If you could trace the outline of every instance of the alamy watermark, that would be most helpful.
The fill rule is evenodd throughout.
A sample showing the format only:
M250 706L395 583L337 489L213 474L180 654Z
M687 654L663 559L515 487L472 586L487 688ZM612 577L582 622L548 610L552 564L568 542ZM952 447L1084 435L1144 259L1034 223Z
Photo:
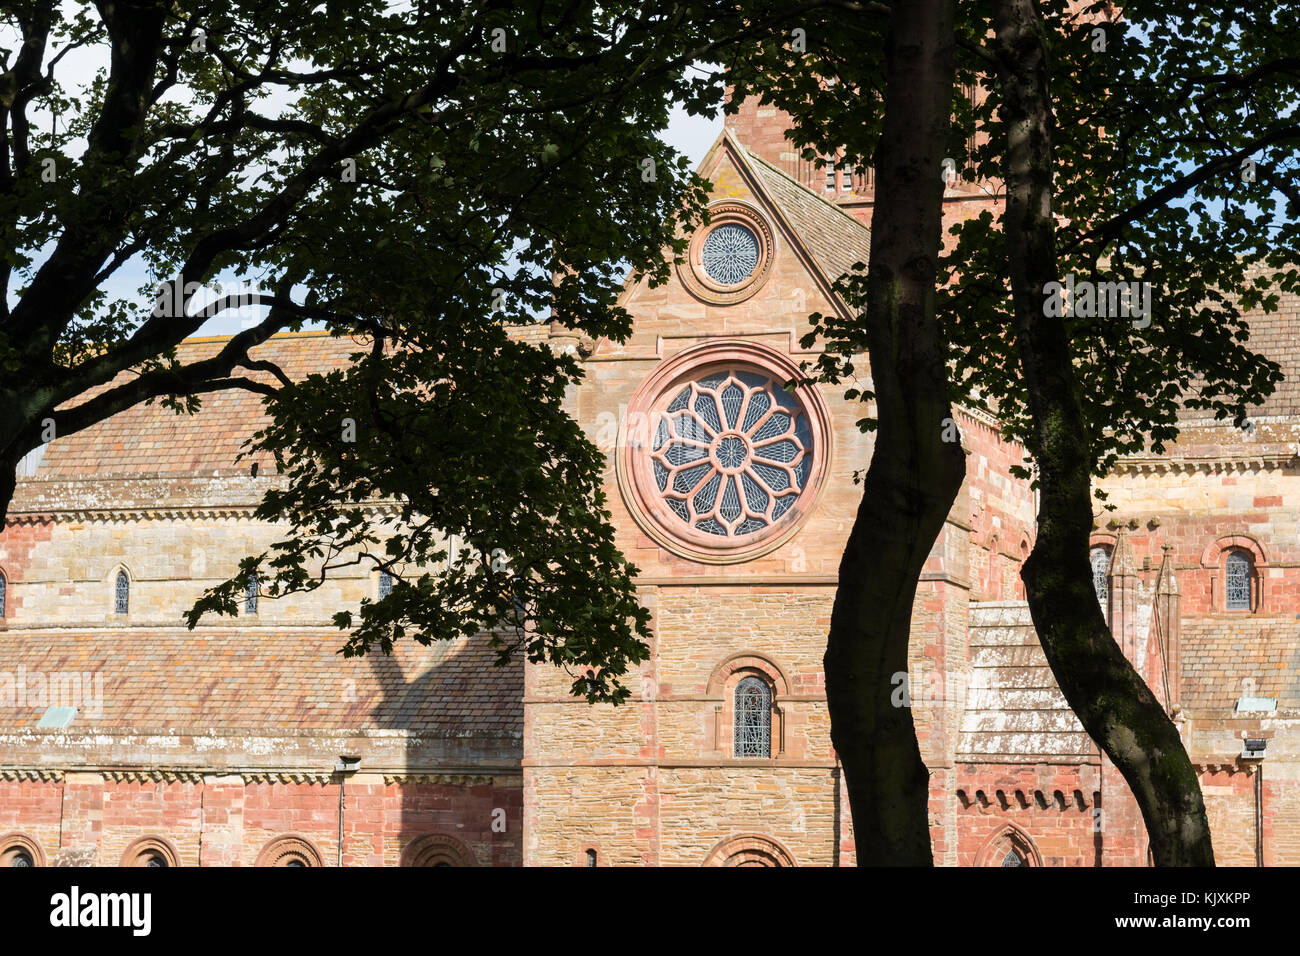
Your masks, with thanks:
M1043 314L1047 317L1061 317L1067 315L1084 318L1132 318L1134 329L1146 329L1151 323L1152 283L1138 281L1094 282L1087 280L1077 280L1073 273L1068 273L1063 282L1052 281L1044 284L1043 293L1047 296L1043 305Z
M260 320L263 310L270 302L263 303L264 294L257 280L232 283L214 282L210 283L186 282L180 277L156 286L152 316L159 318L210 318L217 315L240 318L241 328L250 328ZM215 296L207 301L200 300L200 296L205 290ZM187 305L195 304L199 307L187 309Z
M16 671L0 671L0 709L6 708L43 710L48 707L75 707L81 715L92 718L103 717L104 692L102 672L52 671L28 670L25 665L19 665Z

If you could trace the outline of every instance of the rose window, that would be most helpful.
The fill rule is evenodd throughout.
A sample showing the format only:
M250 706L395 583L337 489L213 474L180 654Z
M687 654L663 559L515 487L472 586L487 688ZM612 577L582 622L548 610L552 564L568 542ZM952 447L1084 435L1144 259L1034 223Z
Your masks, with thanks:
M727 370L682 385L659 416L650 456L654 478L661 500L685 526L722 538L739 538L768 529L791 509L807 486L813 462L812 429L800 402L770 376L745 370Z
M706 275L714 281L723 285L735 285L749 278L758 266L761 254L759 240L749 228L738 223L725 223L712 230L705 238L701 252L701 263Z

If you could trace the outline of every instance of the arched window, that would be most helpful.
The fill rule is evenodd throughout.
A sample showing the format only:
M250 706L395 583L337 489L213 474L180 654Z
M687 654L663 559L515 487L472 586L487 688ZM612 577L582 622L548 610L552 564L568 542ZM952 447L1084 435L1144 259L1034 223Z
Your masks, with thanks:
M12 833L0 836L0 867L30 868L45 865L45 859L40 847L33 839L23 834Z
M400 865L404 867L474 867L477 861L468 846L452 836L443 834L430 834L419 838L406 846L401 856Z
M587 849L585 853L587 867L597 867L598 863L598 852L594 849Z
M246 582L245 605L245 613L250 614L256 614L258 610L259 582L256 572L249 572Z
M128 574L123 570L119 570L116 576L115 585L115 598L114 609L116 614L127 614L129 609L129 592L130 584Z
M1043 860L1028 834L1013 824L1007 824L990 839L976 856L975 865L982 867L1035 867L1043 865Z
M141 867L168 868L180 866L180 859L175 847L169 841L157 836L146 836L136 840L128 846L122 858L121 865L125 867Z
M736 685L734 701L734 737L733 754L737 757L769 757L771 749L771 690L768 684L760 678L751 676L743 679Z
M7 580L5 575L0 571L0 618L6 617Z
M1250 610L1252 606L1252 560L1248 552L1238 550L1228 553L1225 564L1225 582L1226 607L1230 610Z
M385 570L380 570L378 578L378 596L381 600L387 597L391 593L393 580L391 574Z
M1099 602L1104 608L1107 602L1107 572L1110 558L1108 550L1100 545L1090 549L1090 561L1092 572L1093 585Z
M324 866L318 849L307 839L294 835L286 835L272 840L264 847L257 859L255 865L261 867L294 867L307 868Z

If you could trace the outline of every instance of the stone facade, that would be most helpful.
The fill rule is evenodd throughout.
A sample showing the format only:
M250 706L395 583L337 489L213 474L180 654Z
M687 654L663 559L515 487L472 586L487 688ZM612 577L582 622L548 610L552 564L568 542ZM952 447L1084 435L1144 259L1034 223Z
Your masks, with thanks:
M830 739L822 660L839 563L873 445L839 388L795 389L784 425L773 386L761 415L754 369L789 369L818 355L799 346L809 313L842 311L831 281L869 253L870 178L827 192L824 171L804 169L781 138L781 116L747 103L701 165L718 208L755 235L747 282L713 282L703 234L667 286L629 285L622 300L636 321L628 342L585 342L542 324L519 334L585 355L586 378L570 392L570 410L607 455L606 485L619 546L640 570L640 597L653 616L653 643L626 705L592 707L567 695L571 676L540 664L496 669L483 637L359 660L339 658L331 614L378 593L372 572L344 572L319 590L188 631L180 617L199 594L277 536L251 512L276 477L235 457L262 417L254 396L218 393L193 420L142 407L51 445L28 468L0 543L6 597L0 633L0 859L69 865L849 865L855 852L845 789ZM1179 723L1201 776L1220 863L1300 864L1300 547L1295 520L1300 393L1288 382L1249 434L1196 421L1165 456L1129 459L1105 485L1116 508L1099 516L1094 546L1105 551L1107 604L1115 635ZM1024 457L982 414L958 409L953 432L967 453L968 478L925 567L915 603L910 669L893 691L912 710L930 777L934 857L940 865L1144 865L1146 841L1132 797L1067 708L1036 641L1018 573L1034 537L1035 496L1008 471ZM647 456L665 446L645 410L656 375L698 399L700 375L750 375L747 396L700 444L762 527L744 534L701 530L694 487L678 507ZM307 332L274 338L261 353L295 375L346 363L351 344ZM1278 314L1253 318L1266 354L1285 359L1300 322L1292 301ZM1251 606L1228 609L1225 561L1236 551L1250 556ZM950 220L999 201L956 185L947 196ZM1266 759L1243 758L1243 734L1267 740ZM719 451L724 431L745 463L729 471ZM185 357L203 357L219 343L195 339ZM130 600L119 610L115 586L124 573ZM335 771L342 756L360 757L359 768ZM733 507L718 490L713 513ZM741 474L766 474L765 491Z

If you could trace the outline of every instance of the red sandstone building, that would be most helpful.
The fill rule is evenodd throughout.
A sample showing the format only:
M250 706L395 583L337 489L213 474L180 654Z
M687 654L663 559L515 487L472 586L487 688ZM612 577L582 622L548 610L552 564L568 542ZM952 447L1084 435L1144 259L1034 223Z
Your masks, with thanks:
M712 220L666 287L629 286L622 300L637 322L628 342L582 342L542 325L519 333L585 355L587 373L571 409L608 455L607 485L620 545L642 571L639 593L654 616L654 644L627 706L593 708L567 696L568 676L536 665L495 668L484 639L400 647L392 657L342 660L333 612L384 595L387 582L362 568L299 600L249 602L239 617L186 630L180 618L197 596L277 535L251 515L275 474L252 475L236 453L261 420L259 399L241 392L213 395L194 419L143 406L48 446L28 463L0 543L0 858L5 865L842 865L854 862L852 827L829 731L821 663L840 554L859 496L852 474L868 464L872 446L838 387L784 392L779 384L812 355L798 346L810 313L844 311L831 282L868 255L871 181L803 164L781 139L780 116L747 105L700 167L714 184ZM1117 638L1177 722L1200 775L1220 864L1300 864L1300 352L1300 307L1290 298L1278 313L1250 315L1253 346L1286 367L1287 379L1247 432L1191 419L1167 455L1126 459L1105 485L1117 510L1099 517L1093 551L1097 590ZM1144 865L1146 838L1130 794L1067 708L1037 643L1017 574L1034 538L1034 495L1007 471L1023 457L981 414L958 412L969 477L927 565L915 606L910 681L894 691L914 712L928 768L934 856L938 865ZM342 364L354 345L310 333L276 337L260 352L294 376ZM969 215L998 197L956 186L949 190L950 217ZM187 359L216 349L215 340L193 340Z

